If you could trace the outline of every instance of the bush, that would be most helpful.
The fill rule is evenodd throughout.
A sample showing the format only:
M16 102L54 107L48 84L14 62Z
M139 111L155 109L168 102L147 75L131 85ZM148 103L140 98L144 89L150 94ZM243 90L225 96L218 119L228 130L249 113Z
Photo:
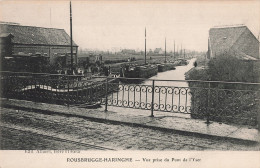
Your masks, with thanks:
M257 125L257 114L260 109L259 102L260 98L259 89L259 85L237 84L213 83L210 84L210 91L208 88L208 83L189 82L190 87L192 96L191 98L192 106L192 118L205 118L209 115L210 120L230 123L243 124L255 126ZM190 71L186 78L188 80L205 80L218 81L241 82L259 82L259 69L255 66L258 66L256 62L240 60L234 57L230 56L221 56L216 59L211 59L208 64L208 69L194 69Z
M216 59L211 59L208 64L208 70L207 74L208 74L210 79L214 81L222 81L241 82L250 82L254 83L255 82L259 82L259 74L255 72L254 65L255 67L255 62L251 61L240 60L233 56L221 56Z

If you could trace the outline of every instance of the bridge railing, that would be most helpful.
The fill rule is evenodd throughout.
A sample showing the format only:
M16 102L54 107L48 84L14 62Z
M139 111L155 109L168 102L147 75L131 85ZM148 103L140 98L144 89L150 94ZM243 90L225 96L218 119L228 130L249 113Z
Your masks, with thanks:
M94 104L99 103L104 105L106 111L111 106L146 110L150 110L150 116L154 116L156 111L187 114L194 118L204 119L209 123L210 121L229 122L240 124L257 125L257 119L260 109L260 83L227 82L223 81L209 81L187 80L156 80L136 78L122 78L100 77L85 78L81 76L60 75L38 74L11 73L1 72L1 97L19 99L59 104L75 105L82 104Z
M154 116L155 111L189 114L194 118L205 119L208 124L210 120L224 122L231 122L240 124L255 125L257 124L257 119L260 109L260 90L259 92L260 84L258 83L228 82L220 81L216 81L168 80L145 80L145 82L140 84L122 83L108 83L108 88L112 88L116 89L113 93L108 94L106 106L114 106L128 108L142 109L151 111L151 116ZM139 79L127 79L128 81L137 80L141 80Z

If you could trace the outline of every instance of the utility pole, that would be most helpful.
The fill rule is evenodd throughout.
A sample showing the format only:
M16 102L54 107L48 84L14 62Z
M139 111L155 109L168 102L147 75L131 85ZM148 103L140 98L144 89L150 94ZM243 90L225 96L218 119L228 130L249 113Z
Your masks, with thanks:
M71 48L71 72L73 75L73 49L72 34L72 13L71 0L70 3L70 34L71 40L70 38Z
M184 60L185 58L185 48L184 50Z
M166 36L165 38L165 64L166 62Z
M175 58L175 39L174 41L174 60Z
M50 10L50 27L52 27L51 18L51 7Z
M182 58L182 45L181 43L181 47L180 54Z
M260 42L258 47L259 49L259 58L260 56ZM258 38L258 42L260 39L259 40L260 33L259 31ZM260 125L259 123L259 127L260 129Z
M145 28L145 66L146 64L146 26Z
M178 57L179 58L178 48L178 44L177 47L177 52L176 53L178 54L176 54Z

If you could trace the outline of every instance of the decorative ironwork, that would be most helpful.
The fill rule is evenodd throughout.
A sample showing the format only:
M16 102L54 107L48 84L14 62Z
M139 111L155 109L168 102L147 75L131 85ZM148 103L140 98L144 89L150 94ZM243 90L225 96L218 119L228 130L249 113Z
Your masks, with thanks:
M189 114L194 118L198 118L217 121L224 122L230 122L256 125L257 121L257 114L260 109L259 103L260 99L259 87L260 83L247 83L196 81L187 81L165 80L173 84L161 85L160 80L153 80L151 85L141 83L137 84L124 83L119 80L122 78L110 78L104 77L86 78L83 76L40 74L22 73L1 72L1 97L27 100L59 104L92 104L99 103L105 105L105 111L108 106L112 106L147 110L151 110L151 116L154 116L154 111L159 111L177 113ZM176 82L184 82L187 83L183 86L176 85ZM128 81L125 77L123 81Z

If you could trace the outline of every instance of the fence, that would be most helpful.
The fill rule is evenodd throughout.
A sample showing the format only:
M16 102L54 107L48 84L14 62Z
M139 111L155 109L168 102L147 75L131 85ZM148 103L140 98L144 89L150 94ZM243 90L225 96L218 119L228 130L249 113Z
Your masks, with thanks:
M259 104L260 98L259 89L260 83L254 83L229 82L209 81L197 81L163 80L135 79L100 77L95 77L87 78L83 76L58 75L42 74L21 73L1 72L1 97L20 99L59 104L92 104L99 103L104 105L106 111L109 106L114 106L128 108L142 109L151 111L151 116L154 116L155 111L189 114L194 118L206 119L208 124L210 120L216 121L237 123L242 124L257 125L257 117L260 110ZM146 81L141 83L136 83L136 81Z

